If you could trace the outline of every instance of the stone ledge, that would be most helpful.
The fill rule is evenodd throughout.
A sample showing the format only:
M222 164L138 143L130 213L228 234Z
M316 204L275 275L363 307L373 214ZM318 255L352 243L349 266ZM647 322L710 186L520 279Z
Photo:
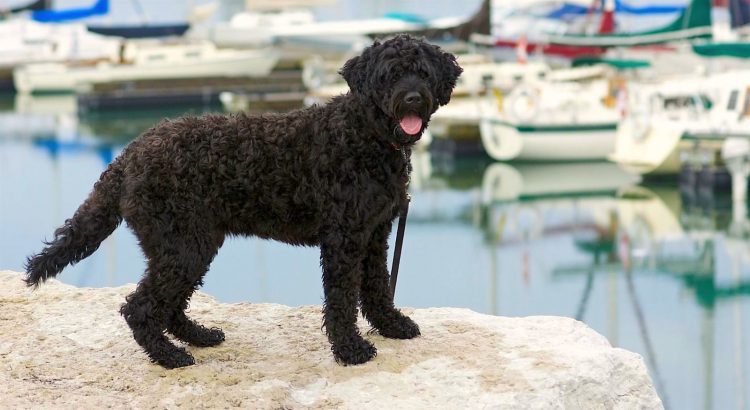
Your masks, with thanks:
M188 407L211 408L239 407L256 409L347 408L393 409L398 408L601 409L663 408L640 355L610 346L606 339L579 321L560 317L505 318L479 314L462 308L403 309L421 326L423 337L408 341L392 340L375 335L366 335L378 348L379 356L368 364L345 368L334 363L321 325L320 306L292 307L270 304L222 304L199 292L192 299L190 315L206 325L222 327L228 340L216 348L189 348L198 365L170 371L149 363L132 338L117 309L134 286L95 289L74 287L52 280L33 292L25 287L18 272L0 271L0 395L5 408L165 408ZM360 330L370 329L361 319Z

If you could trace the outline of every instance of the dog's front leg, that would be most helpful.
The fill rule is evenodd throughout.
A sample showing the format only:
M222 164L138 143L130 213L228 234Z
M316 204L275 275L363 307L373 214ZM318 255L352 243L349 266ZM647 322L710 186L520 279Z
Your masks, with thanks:
M362 261L365 254L366 242L362 233L354 229L344 229L331 232L323 236L321 243L321 263L323 271L323 281L325 300L323 311L324 326L336 361L346 365L361 364L375 357L376 353L375 347L361 336L356 325L357 315L357 304L362 276Z
M420 335L420 331L418 325L394 307L394 302L390 290L387 263L388 239L391 229L391 223L383 223L376 228L369 242L363 268L363 280L361 284L361 298L363 315L380 334L385 337L400 339L410 339Z

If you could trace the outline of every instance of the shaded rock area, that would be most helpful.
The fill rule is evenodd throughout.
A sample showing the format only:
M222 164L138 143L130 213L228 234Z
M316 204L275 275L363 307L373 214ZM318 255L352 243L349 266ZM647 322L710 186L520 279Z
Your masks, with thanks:
M237 407L259 409L355 408L390 409L416 408L581 409L643 409L662 408L641 356L609 345L606 339L580 322L568 318L552 317L509 318L489 316L454 308L404 309L421 326L423 337L406 341L385 339L376 334L365 335L379 350L376 359L361 366L343 367L334 363L325 335L321 332L321 306L290 307L272 304L223 304L200 292L193 297L189 315L206 325L222 327L228 340L216 348L188 348L197 359L197 365L168 371L147 361L117 310L134 285L113 288L77 288L52 280L33 292L25 287L19 273L0 271L0 400L3 408L222 408ZM359 322L364 334L369 328L363 319Z

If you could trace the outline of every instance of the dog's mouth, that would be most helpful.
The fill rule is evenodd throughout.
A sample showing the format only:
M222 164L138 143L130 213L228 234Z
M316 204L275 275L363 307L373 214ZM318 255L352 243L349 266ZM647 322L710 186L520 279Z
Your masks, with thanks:
M413 114L408 114L400 119L399 124L403 132L407 135L411 136L415 136L419 134L422 129L423 123L422 119L418 116Z

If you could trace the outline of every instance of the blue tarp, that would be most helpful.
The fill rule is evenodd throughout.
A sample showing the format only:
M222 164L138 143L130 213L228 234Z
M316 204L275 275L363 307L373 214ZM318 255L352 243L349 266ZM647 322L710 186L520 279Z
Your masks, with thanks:
M86 8L81 8L57 10L44 10L34 11L32 14L32 19L41 22L62 22L81 19L87 17L107 14L109 11L109 0L97 0L93 6Z
M615 12L639 15L654 14L675 14L681 12L685 9L684 5L677 6L665 5L641 6L634 6L624 3L620 0L615 0ZM565 3L545 16L552 19L563 19L568 16L577 15L584 15L588 13L590 7L585 7L577 4Z
M729 0L729 8L731 19L731 27L736 28L741 27L750 24L750 5L748 0Z
M631 14L675 14L681 12L685 9L684 5L677 6L665 5L639 6L634 6L624 3L620 0L615 0L615 11Z

